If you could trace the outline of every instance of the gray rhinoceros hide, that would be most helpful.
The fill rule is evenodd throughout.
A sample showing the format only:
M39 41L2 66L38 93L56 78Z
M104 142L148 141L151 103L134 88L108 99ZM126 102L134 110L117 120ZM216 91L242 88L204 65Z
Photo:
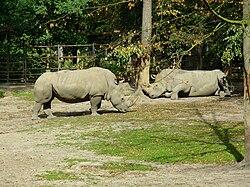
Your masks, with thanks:
M126 112L128 108L134 104L137 98L137 93L132 88L129 90L130 94L125 95L125 89L123 85L119 85L116 80L116 76L110 71L106 69L97 67L87 69L83 70L77 70L71 71L67 70L56 72L48 72L41 75L37 80L34 87L34 98L36 103L33 108L33 112L32 119L38 119L38 114L43 104L44 107L44 111L49 117L53 117L51 110L51 102L55 97L64 102L71 103L90 101L91 105L91 115L98 115L97 111L101 105L101 100L105 99L110 101L116 109L117 109L121 112Z
M225 96L229 95L231 94L225 74L220 70L205 71L201 70L195 70L191 71L179 69L163 69L156 77L154 83L143 87L143 91L147 95L152 98L156 98L162 96L171 97L171 99L178 99L178 95L181 94L188 96L207 96L215 94L215 95L219 95L220 92L223 92Z

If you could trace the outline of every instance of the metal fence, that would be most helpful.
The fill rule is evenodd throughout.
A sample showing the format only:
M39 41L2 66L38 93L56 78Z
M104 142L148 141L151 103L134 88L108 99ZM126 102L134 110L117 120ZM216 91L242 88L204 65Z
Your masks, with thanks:
M85 44L83 45L62 45L40 46L25 47L15 46L0 46L0 82L23 82L21 83L29 82L33 82L43 73L47 71L56 71L66 69L82 69L94 66L99 66L103 67L106 62L110 65L108 61L104 61L107 59L108 48L108 44ZM230 78L238 82L242 82L242 70L241 66L231 66L230 69ZM196 56L192 56L187 58L183 61L183 69L193 69L197 66L196 63L197 63ZM131 61L127 66L126 70L131 72L126 74L126 76L130 76L129 81L133 79L137 79L136 76L135 70L131 70ZM125 75L120 75L116 71L116 73L119 78Z
M98 66L101 58L102 60L107 54L107 45L95 44L88 44L84 45L62 45L40 46L25 47L15 46L0 46L0 82L33 82L43 73L47 71L56 71L66 69L82 69L91 66Z

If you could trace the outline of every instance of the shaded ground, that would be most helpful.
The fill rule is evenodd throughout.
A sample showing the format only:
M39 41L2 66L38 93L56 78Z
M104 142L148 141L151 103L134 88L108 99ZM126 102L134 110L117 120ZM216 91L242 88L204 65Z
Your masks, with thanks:
M55 146L57 132L55 130L51 131L36 130L32 131L23 131L26 129L40 127L46 119L31 121L31 111L33 103L13 96L10 94L6 97L0 99L0 164L0 187L9 187L18 186L22 187L41 186L125 186L183 186L218 186L222 187L230 186L237 187L250 186L250 172L230 165L221 165L177 164L153 164L156 169L152 171L130 171L122 173L114 174L99 168L104 162L121 160L123 158L98 155L94 152L79 150L75 147L65 146ZM204 107L198 111L207 111L202 113L196 117L206 120L227 121L243 121L242 114L243 105L241 97L234 97L222 99L215 97L203 97L183 98L177 101L172 101L164 98L153 100L144 97L139 100L137 105L134 109L143 105L164 105L168 106L168 103L195 103L198 105L205 102L216 106L212 109ZM48 181L39 179L36 175L42 172L52 170L59 170L65 167L64 158L85 158L89 160L95 160L95 162L86 162L78 164L68 170L77 173L86 173L85 177L78 181ZM81 115L83 111L88 111L89 107L89 103L81 104L66 104L57 101L53 103L53 111L59 116L68 116L74 118L74 115ZM104 102L102 109L103 112L114 111L110 103Z

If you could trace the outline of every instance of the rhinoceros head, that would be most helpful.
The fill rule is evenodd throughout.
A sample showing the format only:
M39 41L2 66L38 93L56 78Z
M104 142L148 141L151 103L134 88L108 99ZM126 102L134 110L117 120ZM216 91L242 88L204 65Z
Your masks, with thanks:
M161 82L157 82L141 87L143 88L143 92L151 98L156 98L162 95L166 90L166 89L163 83Z
M122 112L126 112L128 109L130 107L135 104L136 100L138 99L139 93L139 89L135 90L131 88L128 84L121 84L119 85L111 91L110 100L112 104L118 111Z

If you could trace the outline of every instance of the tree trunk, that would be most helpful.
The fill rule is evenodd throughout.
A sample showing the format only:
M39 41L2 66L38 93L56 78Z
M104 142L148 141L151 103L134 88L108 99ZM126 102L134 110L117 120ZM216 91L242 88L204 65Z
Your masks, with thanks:
M250 31L249 33L250 25L250 0L244 0L243 11L243 18L246 22L247 21L245 26L246 26L243 38L243 46L244 66L244 71L245 69L244 76L244 116L245 134L245 157L244 159L245 163L245 167L246 169L250 169L250 36L249 38Z
M141 85L145 85L149 84L149 79L150 61L151 43L152 25L152 0L143 0L142 27L142 34L141 38L142 44L146 49L146 53L144 57L141 60L141 61L138 84Z
M203 68L203 59L202 52L203 46L201 45L199 45L197 51L197 70L202 70Z

